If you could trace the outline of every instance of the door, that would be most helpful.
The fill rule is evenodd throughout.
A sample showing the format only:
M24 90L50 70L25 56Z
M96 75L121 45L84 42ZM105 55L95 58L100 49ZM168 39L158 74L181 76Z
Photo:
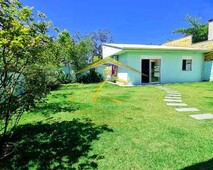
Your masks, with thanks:
M150 63L149 59L142 59L141 63L142 61L141 66L142 66L141 71L144 75L142 75L142 79L141 77L142 83L149 83L149 76L150 70L149 72L150 68Z
M141 72L146 75L142 75L141 82L144 83L159 83L160 81L160 72L161 60L159 59L142 59L141 62Z

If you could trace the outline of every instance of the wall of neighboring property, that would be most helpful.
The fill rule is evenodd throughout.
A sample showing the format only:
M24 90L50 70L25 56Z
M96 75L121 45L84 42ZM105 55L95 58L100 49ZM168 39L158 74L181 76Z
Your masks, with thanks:
M203 55L198 53L193 52L153 52L149 51L151 52L134 52L136 53L131 52L127 53L124 55L119 57L119 61L120 61L138 70L139 71L141 71L141 60L144 59L161 59L161 83L168 83L189 82L197 82L202 81L203 77L203 65L204 67ZM138 74L129 70L119 68L118 70L119 74L124 75L126 76L129 83L130 84L138 85L141 84L141 75ZM182 71L182 60L185 59L192 59L192 71Z
M206 54L205 56L205 60L209 61L207 60L213 60L213 40L209 40L211 41L206 41L198 43L192 44L192 46L190 47L195 48L199 48L210 49L211 51L211 52Z
M96 72L97 72L102 75L105 80L106 76L105 71L105 66L103 65L101 65L95 68Z
M190 47L192 43L192 36L191 35L189 36L175 40L167 42L161 45L164 46L169 46L184 47Z
M205 61L204 64L204 80L207 81L213 81L213 61Z
M61 68L63 73L66 75L70 75L73 71L73 67L71 66L62 66Z

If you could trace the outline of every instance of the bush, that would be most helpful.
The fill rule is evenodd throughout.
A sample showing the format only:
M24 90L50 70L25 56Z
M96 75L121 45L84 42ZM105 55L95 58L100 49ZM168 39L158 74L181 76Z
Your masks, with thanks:
M62 70L61 70L59 74L59 78L58 78L60 83L63 84L73 83L76 82L76 77L74 73L65 74Z
M95 69L90 70L88 73L80 74L82 75L77 75L77 82L82 83L98 83L103 81L103 76L95 71Z

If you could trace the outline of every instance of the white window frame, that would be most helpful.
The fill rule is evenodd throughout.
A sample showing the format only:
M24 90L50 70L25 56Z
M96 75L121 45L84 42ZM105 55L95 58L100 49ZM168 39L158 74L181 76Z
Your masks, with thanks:
M182 61L182 71L192 71L192 67L193 61L192 63L192 58L183 58ZM184 62L185 59L185 63ZM183 65L185 64L185 66ZM184 68L185 68L185 69L184 70Z

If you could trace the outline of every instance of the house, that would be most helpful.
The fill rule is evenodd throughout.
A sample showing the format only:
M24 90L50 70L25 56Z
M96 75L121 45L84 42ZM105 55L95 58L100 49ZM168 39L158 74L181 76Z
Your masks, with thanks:
M105 43L102 45L103 53L103 58L111 57L122 63L123 63L139 71L144 74L139 74L128 69L120 67L117 68L112 65L111 69L113 73L113 76L115 76L119 79L123 80L133 85L138 85L150 83L173 83L190 82L211 81L213 80L213 20L209 20L209 33L208 40L204 42L192 44L192 36L188 36L177 40L168 42L161 45L147 45L125 44L119 44ZM98 69L100 73L100 66ZM114 67L117 70L113 70Z

